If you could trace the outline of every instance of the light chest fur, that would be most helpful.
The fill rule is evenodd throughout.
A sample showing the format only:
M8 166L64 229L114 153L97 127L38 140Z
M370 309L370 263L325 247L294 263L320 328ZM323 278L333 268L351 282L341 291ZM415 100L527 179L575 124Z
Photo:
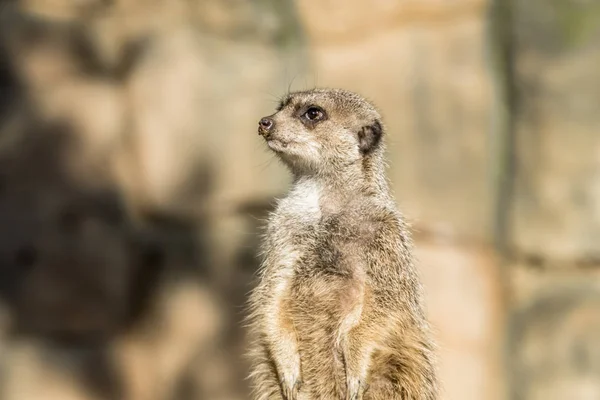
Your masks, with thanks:
M296 183L287 196L279 202L273 221L276 225L282 219L292 220L302 224L313 225L318 223L322 215L321 211L320 202L322 190L318 182L311 180L307 180Z

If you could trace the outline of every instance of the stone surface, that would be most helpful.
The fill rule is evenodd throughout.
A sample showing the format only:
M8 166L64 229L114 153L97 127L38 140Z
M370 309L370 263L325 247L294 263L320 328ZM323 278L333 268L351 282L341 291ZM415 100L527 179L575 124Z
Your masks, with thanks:
M584 262L600 259L600 117L597 106L600 102L600 34L600 8L595 1L523 1L514 1L514 28L515 82L517 111L515 115L516 180L511 223L511 239L514 250L519 253L568 264L572 261Z
M142 64L131 85L135 130L132 136L138 152L140 173L139 180L144 183L139 189L147 207L191 211L200 205L198 200L208 196L221 202L238 202L244 199L270 197L284 190L288 180L286 170L279 166L267 167L273 156L268 153L255 130L260 116L272 113L269 91L275 91L283 72L277 59L279 52L264 45L231 42L222 39L199 36L192 31L174 33L162 39Z
M491 249L472 247L462 247L452 243L421 241L416 242L418 262L425 288L428 311L440 350L440 377L443 383L443 400L476 400L481 399L498 400L503 399L502 394L501 372L499 363L501 351L503 302L501 288L498 283L500 278L499 266Z
M511 397L515 399L548 400L569 398L579 400L596 399L600 394L600 297L599 274L586 271L572 272L558 271L539 273L524 265L513 265L512 296L513 311L508 321L509 333L507 349L510 375Z

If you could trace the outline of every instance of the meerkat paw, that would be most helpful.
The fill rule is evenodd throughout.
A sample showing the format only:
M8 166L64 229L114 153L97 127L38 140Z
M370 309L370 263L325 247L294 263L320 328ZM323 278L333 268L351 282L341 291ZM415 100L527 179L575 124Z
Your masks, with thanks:
M364 392L366 388L365 386L358 377L347 377L347 383L346 400L362 400Z
M292 368L287 368L279 373L280 377L280 384L284 399L287 400L296 400L302 384L300 373L299 363Z
M299 391L302 383L299 377L295 378L290 376L286 376L284 375L281 380L280 384L282 391L283 396L285 400L297 400Z

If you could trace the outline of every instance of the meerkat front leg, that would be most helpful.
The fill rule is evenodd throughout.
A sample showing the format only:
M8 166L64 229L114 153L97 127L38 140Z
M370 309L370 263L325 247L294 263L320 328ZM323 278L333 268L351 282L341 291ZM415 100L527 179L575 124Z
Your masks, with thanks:
M374 347L372 343L365 342L364 337L364 329L359 324L346 333L345 337L341 338L340 343L340 349L342 353L346 375L346 400L359 400L363 398L364 392L368 386L367 379Z
M283 396L287 400L296 400L297 398L301 383L300 354L299 356L298 345L296 335L290 322L285 316L273 314L273 318L279 321L274 321L272 325L272 334L270 340L270 346L269 350L276 368Z
M353 296L354 301L351 308L342 321L338 333L338 347L341 351L345 367L346 377L346 400L361 400L367 385L367 378L373 352L374 348L373 344L365 340L365 326L362 320L362 316L364 304L364 281L359 281L354 291Z
M290 285L292 278L292 273L289 269L286 274L279 274L274 281L274 285L270 297L269 305L266 307L264 316L265 320L265 334L269 352L275 365L282 393L286 400L296 400L301 384L301 373L300 358L297 339L293 321L290 317L288 311L288 303L287 298L289 295Z

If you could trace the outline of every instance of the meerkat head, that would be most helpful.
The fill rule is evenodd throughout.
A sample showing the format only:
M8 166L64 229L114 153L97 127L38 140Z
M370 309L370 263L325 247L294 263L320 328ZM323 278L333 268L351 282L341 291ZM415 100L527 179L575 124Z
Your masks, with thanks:
M340 173L342 169L355 165L367 165L366 161L381 157L383 128L380 115L372 105L357 94L339 89L313 89L313 90L290 93L283 98L275 113L260 120L258 131L265 139L268 145L291 169L296 174Z

